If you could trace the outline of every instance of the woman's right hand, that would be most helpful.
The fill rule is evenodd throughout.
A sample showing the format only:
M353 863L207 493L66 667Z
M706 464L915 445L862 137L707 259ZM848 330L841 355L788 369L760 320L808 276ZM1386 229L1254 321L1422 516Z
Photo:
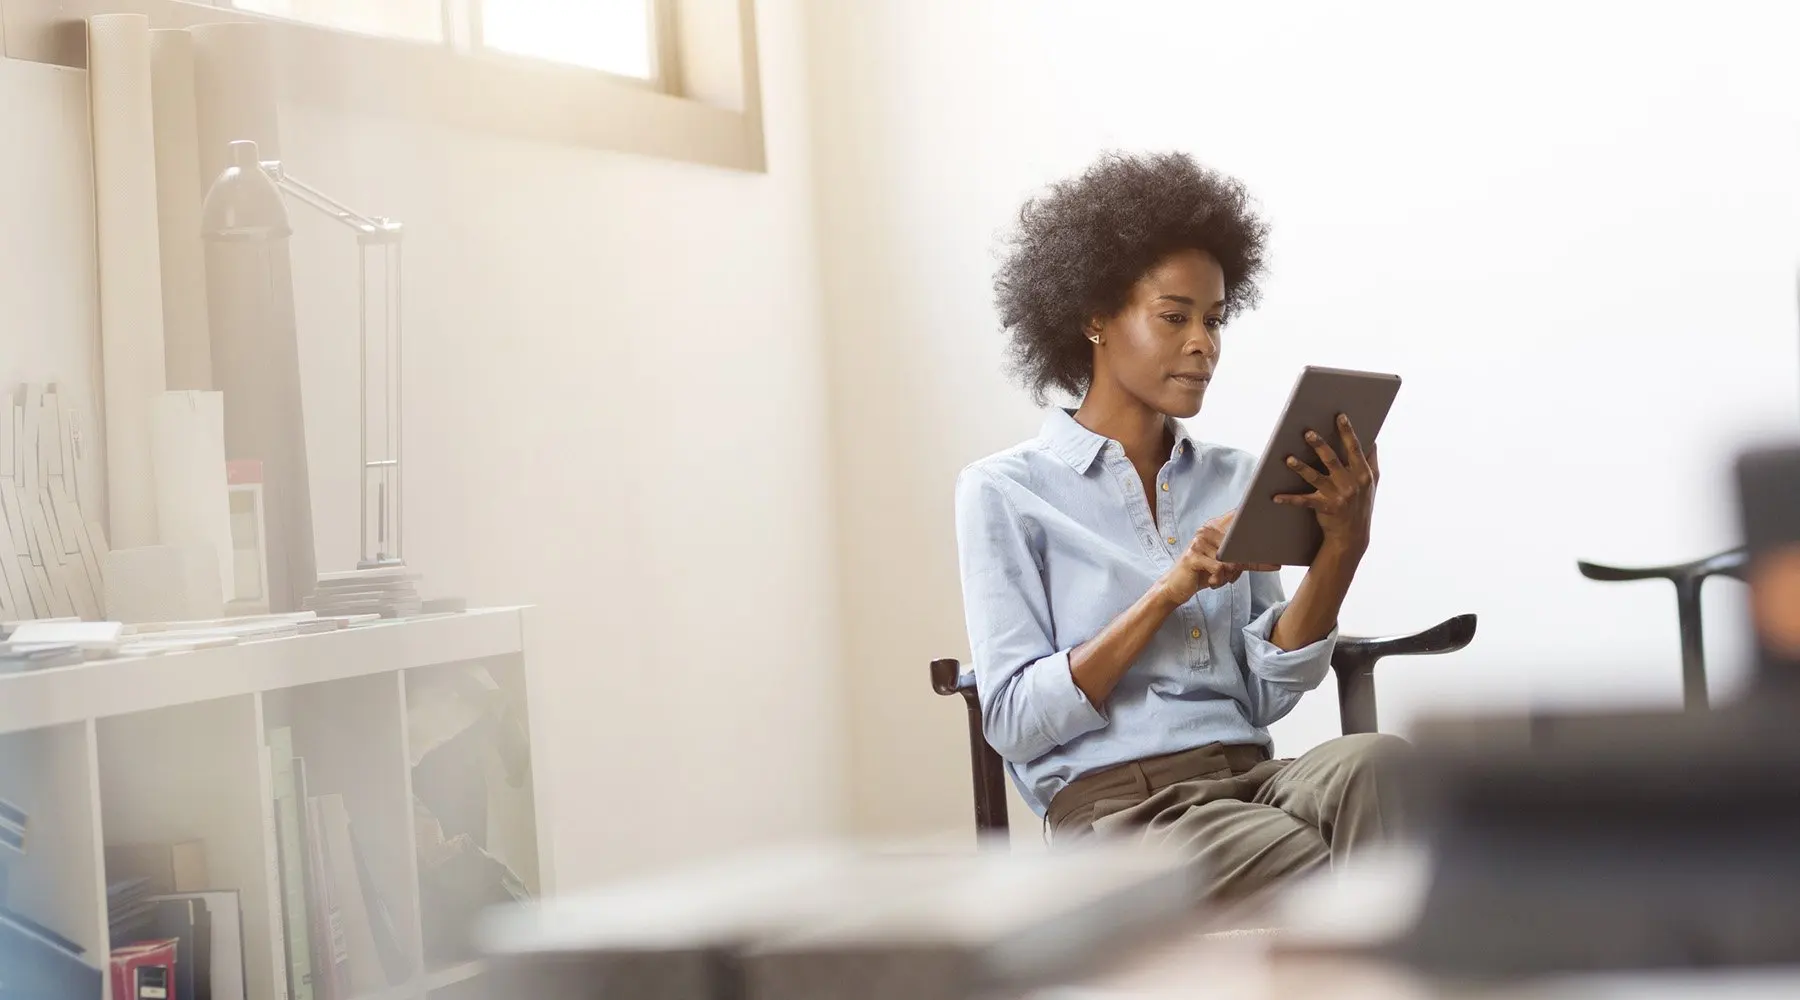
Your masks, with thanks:
M1133 663L1175 611L1200 590L1226 586L1248 571L1272 571L1280 568L1272 565L1239 565L1220 562L1216 556L1234 515L1228 514L1207 522L1177 559L1174 566L1127 609L1115 617L1099 634L1075 647L1070 653L1069 668L1075 684L1092 705L1104 703Z
M1206 522L1161 581L1162 590L1172 603L1179 605L1190 599L1201 589L1211 589L1229 585L1246 571L1278 571L1279 565L1223 563L1217 559L1219 548L1236 513L1232 511Z

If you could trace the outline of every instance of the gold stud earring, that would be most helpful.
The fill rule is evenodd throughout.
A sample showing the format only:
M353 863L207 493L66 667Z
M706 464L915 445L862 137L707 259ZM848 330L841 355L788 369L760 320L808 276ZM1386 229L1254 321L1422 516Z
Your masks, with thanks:
M1103 344L1103 340L1101 336L1097 334L1089 334L1088 339L1097 346Z

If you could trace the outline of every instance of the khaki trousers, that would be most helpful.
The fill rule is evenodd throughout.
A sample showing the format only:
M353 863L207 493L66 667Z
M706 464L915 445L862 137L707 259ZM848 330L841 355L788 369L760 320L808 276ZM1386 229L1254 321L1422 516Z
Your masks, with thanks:
M1198 859L1212 882L1211 897L1240 900L1290 877L1329 863L1338 865L1359 848L1391 836L1397 824L1387 774L1394 758L1409 746L1396 736L1360 733L1330 740L1294 760L1270 760L1262 746L1212 744L1175 754L1137 761L1078 778L1058 793L1047 811L1052 837L1056 842L1088 836L1135 837L1147 843L1176 848Z

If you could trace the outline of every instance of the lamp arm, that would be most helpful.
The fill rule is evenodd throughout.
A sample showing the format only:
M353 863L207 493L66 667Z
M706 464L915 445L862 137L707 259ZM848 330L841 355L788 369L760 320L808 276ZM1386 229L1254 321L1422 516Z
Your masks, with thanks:
M262 168L278 186L302 203L350 228L366 234L396 232L400 226L391 220L379 220L359 213L321 191L289 175L278 161L262 161Z

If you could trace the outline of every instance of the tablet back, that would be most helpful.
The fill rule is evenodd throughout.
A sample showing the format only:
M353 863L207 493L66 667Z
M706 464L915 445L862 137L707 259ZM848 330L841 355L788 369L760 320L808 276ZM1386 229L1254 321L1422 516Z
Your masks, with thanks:
M1311 565L1324 539L1312 509L1273 503L1274 495L1313 493L1313 488L1284 463L1292 454L1322 473L1325 467L1303 436L1309 428L1320 434L1337 452L1341 462L1346 459L1335 422L1336 414L1347 413L1365 450L1374 442L1402 382L1398 375L1309 366L1301 372L1278 426L1261 456L1245 499L1219 551L1222 562Z

